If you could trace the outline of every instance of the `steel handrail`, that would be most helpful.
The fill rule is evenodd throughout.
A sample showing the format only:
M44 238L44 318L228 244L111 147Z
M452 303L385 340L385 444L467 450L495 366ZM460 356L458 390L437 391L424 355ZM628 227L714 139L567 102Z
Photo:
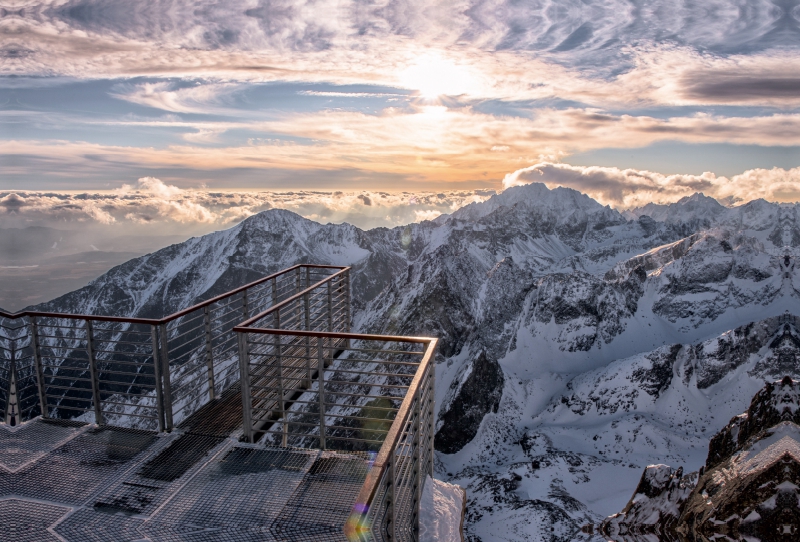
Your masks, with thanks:
M330 268L337 268L341 270L328 276L314 284L284 300L272 306L258 314L244 321L234 328L233 331L238 331L237 328L245 328L255 322L297 300L307 294L312 292L321 285L332 280L340 275L344 275L351 270L349 266L345 267L327 266Z
M131 317L101 316L38 311L20 311L13 314L0 309L0 317L15 319L26 316L45 317L83 320L88 319L99 321L129 323L136 323L152 325L159 325L168 323L195 310L200 309L252 287L300 268L323 269L337 269L341 270L330 277L350 269L346 266L338 266L315 264L299 264L290 267L214 297L172 314L159 319Z
M389 466L391 457L394 453L403 430L409 419L413 402L418 399L416 395L422 381L432 361L438 339L434 338L416 338L421 342L427 342L426 351L423 357L394 420L375 459L372 467L369 471L355 502L367 505L372 502L379 488L383 475Z

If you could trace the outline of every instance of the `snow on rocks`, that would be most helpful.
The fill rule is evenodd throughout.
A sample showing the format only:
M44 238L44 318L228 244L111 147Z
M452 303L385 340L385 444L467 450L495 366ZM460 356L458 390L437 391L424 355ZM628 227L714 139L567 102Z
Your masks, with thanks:
M464 490L457 485L434 479L428 476L424 483L420 508L420 533L419 538L420 542L459 542L463 541L462 532L465 498Z

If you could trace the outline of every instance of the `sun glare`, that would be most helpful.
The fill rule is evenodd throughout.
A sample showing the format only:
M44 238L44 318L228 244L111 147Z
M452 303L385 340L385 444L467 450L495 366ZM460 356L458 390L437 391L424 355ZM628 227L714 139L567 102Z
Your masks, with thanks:
M419 91L421 97L431 100L445 95L454 96L468 93L474 84L473 78L467 68L460 66L437 54L427 54L422 56L412 65L403 71L399 77L402 85Z

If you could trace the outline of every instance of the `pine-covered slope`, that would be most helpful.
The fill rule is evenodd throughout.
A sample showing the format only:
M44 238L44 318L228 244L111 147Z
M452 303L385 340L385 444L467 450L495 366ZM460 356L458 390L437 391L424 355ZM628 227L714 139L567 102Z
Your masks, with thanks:
M797 206L771 204L760 200L729 209L699 194L668 206L653 206L623 215L573 190L534 184L514 188L432 222L364 231L349 225L319 225L287 211L271 210L249 218L232 229L190 240L120 265L85 288L46 304L47 310L149 316L165 314L268 273L302 262L354 265L355 331L437 336L441 339L436 372L438 475L467 487L469 503L466 528L470 540L573 540L580 526L621 510L638 484L645 465L664 463L695 471L705 459L707 439L746 405L765 380L798 374L798 325L800 286L795 264L800 238Z

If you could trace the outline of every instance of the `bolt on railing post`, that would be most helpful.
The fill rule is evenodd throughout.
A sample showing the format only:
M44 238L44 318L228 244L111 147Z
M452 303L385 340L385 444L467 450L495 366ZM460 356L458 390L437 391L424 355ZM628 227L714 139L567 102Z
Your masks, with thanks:
M240 371L241 393L243 408L243 435L247 442L253 443L252 404L252 400L250 387L249 354L247 334L239 332L238 337Z
M209 401L213 401L215 398L215 378L214 371L213 348L211 322L210 310L208 305L203 307L203 314L206 356L207 374Z
M49 418L49 414L46 401L46 390L45 386L42 362L39 348L38 327L35 316L30 316L31 328L31 344L34 360L41 413L41 418Z
M157 418L159 432L163 432L165 428L165 419L163 395L163 384L161 374L161 365L159 351L158 329L155 325L151 325L151 333L154 373L156 400L156 404L158 419Z
M99 376L97 372L93 343L94 339L92 320L84 320L86 328L86 349L89 367L95 417L95 421L98 426L104 424L101 404L101 400L99 386Z
M167 433L173 431L173 419L171 385L171 380L168 345L168 334L166 324L159 324L159 330L161 345L161 362L164 398L165 424Z
M319 388L318 396L319 404L320 441L320 449L325 450L326 448L325 421L325 403L324 394L325 378L324 374L325 368L324 345L324 338L320 336L317 342L317 361Z

